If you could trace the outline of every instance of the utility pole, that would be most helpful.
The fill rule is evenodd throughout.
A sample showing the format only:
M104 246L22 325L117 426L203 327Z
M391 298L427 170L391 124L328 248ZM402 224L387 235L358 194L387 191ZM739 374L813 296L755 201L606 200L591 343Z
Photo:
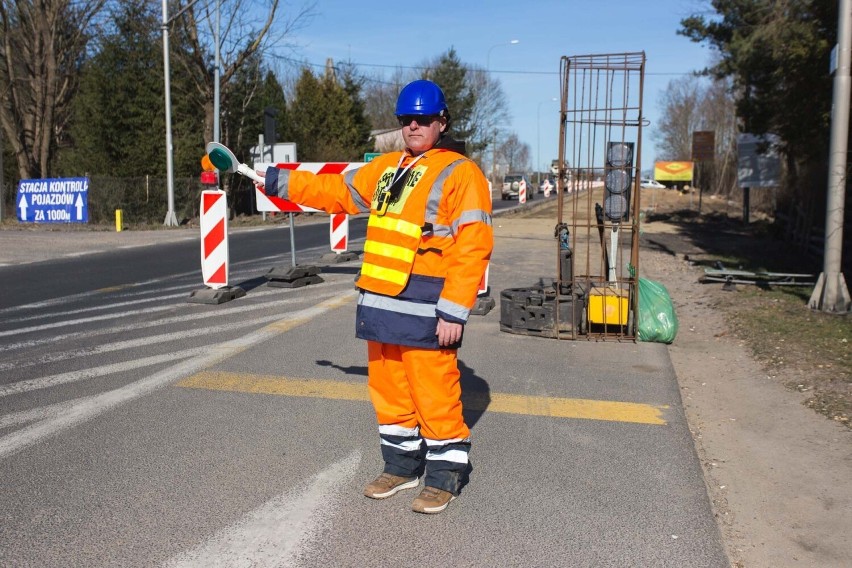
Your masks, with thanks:
M824 266L808 304L811 309L834 313L849 313L852 302L841 268L845 194L847 182L847 155L850 109L850 62L852 58L852 0L840 0L838 19L837 67L833 82L833 100L831 118L830 153L825 230Z
M166 131L167 185L167 204L168 208L164 222L164 226L177 226L174 201L174 177L172 131L170 85L169 48L169 35L168 28L169 22L167 0L162 0L162 36L163 46L164 68L165 109Z
M0 223L1 225L5 217L5 187L4 164L3 160L4 148L4 141L2 128L0 128Z
M193 6L199 0L193 0L169 19L168 14L168 0L162 0L162 21L161 25L163 46L164 73L165 109L166 131L167 185L167 194L168 208L164 222L164 226L178 226L175 212L174 195L174 174L172 132L171 111L170 80L170 65L168 28L169 24Z

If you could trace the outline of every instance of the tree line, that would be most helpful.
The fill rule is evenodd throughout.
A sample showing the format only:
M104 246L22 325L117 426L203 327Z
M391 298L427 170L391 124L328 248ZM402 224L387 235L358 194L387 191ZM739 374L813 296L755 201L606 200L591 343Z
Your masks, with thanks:
M5 91L0 101L4 180L12 180L83 175L110 178L110 193L142 193L147 204L164 183L166 158L162 14L159 4L145 0L0 0L0 87ZM274 114L278 141L296 142L300 161L360 161L374 147L370 131L398 128L394 114L395 98L403 85L417 78L429 78L442 85L452 112L452 135L467 142L468 154L482 165L488 159L516 158L519 140L504 133L509 116L501 84L482 70L462 62L452 47L410 70L397 69L390 79L361 72L354 64L330 62L322 69L281 55L291 35L315 16L311 7L285 11L276 0L220 0L220 141L234 150L238 158L249 163L249 151L263 131L264 113ZM169 1L170 74L174 168L177 189L192 199L206 142L213 139L214 122L216 1L208 0ZM224 181L233 194L248 193L249 184L234 177ZM134 188L119 191L117 179L136 180ZM14 191L6 191L7 203L12 202ZM114 206L114 195L103 210ZM252 12L253 18L237 17Z
M774 134L780 136L784 178L782 187L778 189L776 207L780 210L796 210L798 216L806 212L810 218L802 222L818 225L824 220L832 96L832 77L829 66L830 54L837 41L838 7L836 0L711 0L712 11L683 18L678 33L696 42L710 46L715 57L710 66L693 76L672 81L658 103L664 116L655 134L664 159L689 160L691 155L691 133L697 130L713 130L716 134L715 160L705 169L710 184L704 188L728 197L737 191L736 140L737 133Z

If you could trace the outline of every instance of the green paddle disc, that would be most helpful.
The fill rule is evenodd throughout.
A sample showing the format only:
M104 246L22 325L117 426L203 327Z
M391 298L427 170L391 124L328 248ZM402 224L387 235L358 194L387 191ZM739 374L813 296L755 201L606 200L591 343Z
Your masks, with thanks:
M230 155L225 151L219 148L216 148L210 151L208 155L211 162L216 168L222 171L229 172L235 170L235 166L232 161Z

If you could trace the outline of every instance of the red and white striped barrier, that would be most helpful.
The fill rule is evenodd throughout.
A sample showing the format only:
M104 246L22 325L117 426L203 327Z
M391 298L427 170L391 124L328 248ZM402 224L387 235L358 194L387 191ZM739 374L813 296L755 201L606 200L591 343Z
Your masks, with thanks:
M519 204L524 204L527 200L527 186L525 181L522 180L519 182L518 197Z
M228 276L229 252L227 234L227 207L226 192L217 190L206 190L202 192L201 203L200 228L201 232L201 259L203 283L210 288L217 289L228 286Z
M254 169L258 171L264 171L270 166L274 166L280 169L310 171L316 174L339 174L364 166L363 162L353 162L349 163L339 162L296 162L292 163L254 163ZM315 212L319 210L297 204L291 201L274 196L270 196L255 188L257 209L260 212Z
M339 253L346 252L348 248L349 228L349 215L342 213L332 214L330 220L330 235L331 251Z

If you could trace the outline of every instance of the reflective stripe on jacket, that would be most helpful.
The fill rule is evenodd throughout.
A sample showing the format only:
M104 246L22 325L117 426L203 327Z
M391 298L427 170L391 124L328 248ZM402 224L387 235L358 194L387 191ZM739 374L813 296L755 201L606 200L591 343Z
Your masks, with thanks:
M433 149L426 152L412 167L398 199L389 205L384 215L377 213L377 197L396 175L401 153L384 154L360 168L343 174L315 174L306 171L268 170L266 182L280 197L330 212L361 213L370 210L362 269L356 285L363 290L359 300L356 333L359 338L411 346L438 348L435 332L438 316L450 322L466 323L492 250L491 202L486 178L474 163L457 153L442 149ZM403 168L415 159L407 155L401 164Z

